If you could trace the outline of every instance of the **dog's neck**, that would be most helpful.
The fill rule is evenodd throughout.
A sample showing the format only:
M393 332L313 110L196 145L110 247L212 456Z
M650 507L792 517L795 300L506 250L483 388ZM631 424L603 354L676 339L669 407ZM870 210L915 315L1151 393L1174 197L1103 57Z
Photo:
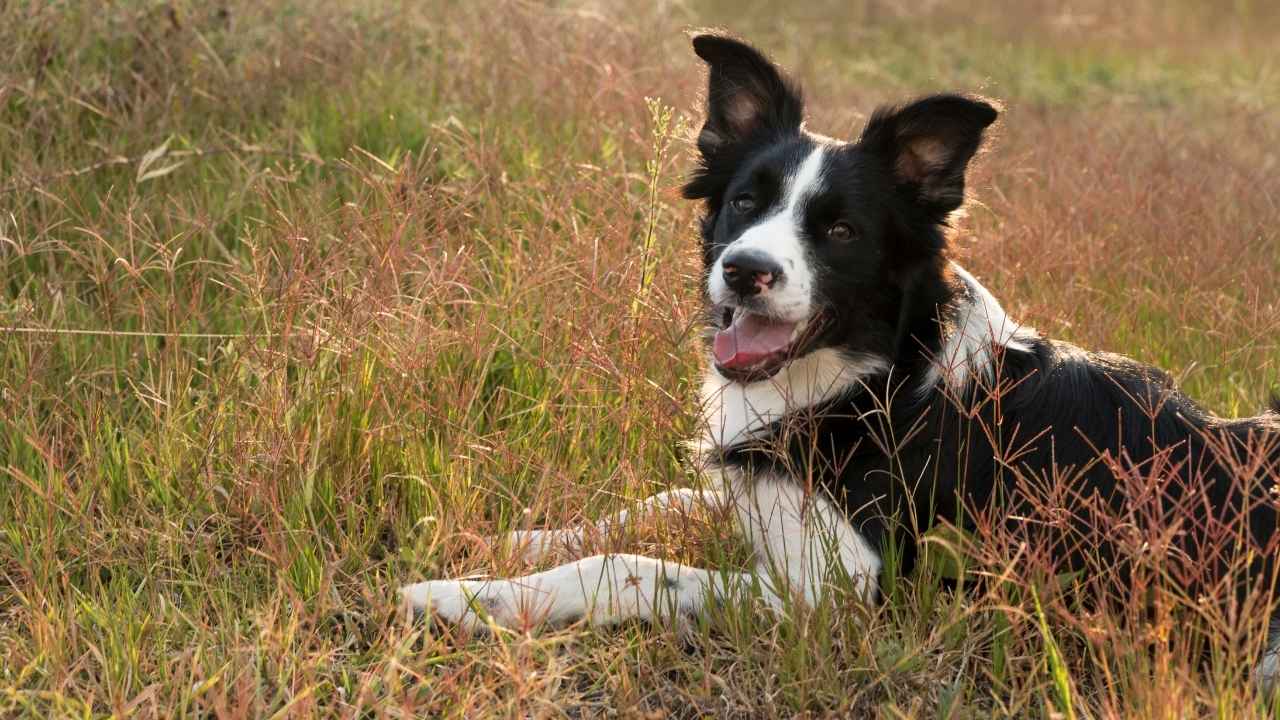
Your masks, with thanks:
M726 379L711 367L706 370L701 390L703 417L703 444L711 448L725 448L745 441L774 422L802 409L819 405L848 391L864 379L886 372L890 366L887 360L872 356L849 357L836 349L824 348L808 354L789 363L773 377L766 380L744 384Z
M918 397L928 393L941 382L954 391L962 391L970 381L989 382L995 370L998 349L1029 352L1031 343L1038 338L1037 333L1012 319L993 295L975 278L958 264L951 262L948 268L959 284L949 311L939 313L942 317L943 337L936 353L930 358L917 389Z
M941 332L933 349L916 347L929 356L910 364L918 367L913 378L902 362L871 354L852 355L832 348L819 349L789 363L770 379L744 384L725 379L708 363L701 388L702 428L698 445L707 451L730 447L758 437L777 421L823 404L860 387L893 368L920 398L942 383L957 392L976 378L991 378L997 347L1028 352L1035 333L1011 320L995 298L975 278L957 264L950 263L956 289L949 301L928 309Z

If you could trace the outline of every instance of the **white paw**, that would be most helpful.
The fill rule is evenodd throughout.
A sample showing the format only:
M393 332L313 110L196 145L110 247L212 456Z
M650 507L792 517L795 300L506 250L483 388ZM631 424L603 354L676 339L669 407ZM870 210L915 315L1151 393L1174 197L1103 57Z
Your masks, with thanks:
M484 592L484 581L437 580L418 583L401 587L399 591L402 602L406 609L412 612L434 615L447 624L465 628L471 631L487 629L488 625L482 615L486 617L495 609L493 601Z

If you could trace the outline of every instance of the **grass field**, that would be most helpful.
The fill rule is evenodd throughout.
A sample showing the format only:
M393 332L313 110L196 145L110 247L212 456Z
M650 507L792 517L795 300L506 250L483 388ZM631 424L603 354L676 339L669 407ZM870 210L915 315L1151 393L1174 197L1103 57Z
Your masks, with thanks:
M1280 12L1276 3L1106 2L931 2L914 11L871 0L776 8L765 2L328 2L324 0L129 2L19 1L0 4L0 717L40 717L824 717L1266 717L1239 656L1224 644L1205 669L1182 646L1169 619L1082 618L1025 592L948 593L930 571L901 583L885 606L869 610L841 597L778 621L726 603L686 636L645 625L466 638L405 621L393 603L397 586L426 578L528 571L491 534L600 516L688 478L681 442L695 430L699 315L695 208L678 199L704 79L683 31L722 25L766 48L806 83L816 131L849 138L876 103L945 88L999 97L1008 109L973 183L976 199L955 252L1018 319L1050 335L1162 365L1217 413L1259 413L1280 377ZM657 518L609 544L707 564L744 565L743 547L717 523Z

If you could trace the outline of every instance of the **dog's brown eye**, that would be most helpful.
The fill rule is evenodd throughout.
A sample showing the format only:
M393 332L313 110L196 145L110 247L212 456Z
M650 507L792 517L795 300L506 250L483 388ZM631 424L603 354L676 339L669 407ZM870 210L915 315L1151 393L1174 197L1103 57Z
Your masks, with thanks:
M754 198L746 194L738 196L731 200L730 204L734 211L738 213L744 214L752 212L756 206Z
M837 222L828 229L827 234L829 239L839 242L848 242L853 238L854 234L852 227L848 224L843 222Z

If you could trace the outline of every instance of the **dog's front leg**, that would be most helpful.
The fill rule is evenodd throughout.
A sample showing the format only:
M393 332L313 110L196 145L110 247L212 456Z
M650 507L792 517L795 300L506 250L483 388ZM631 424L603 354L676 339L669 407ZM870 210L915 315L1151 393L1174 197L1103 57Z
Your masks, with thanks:
M517 530L507 534L505 540L526 563L533 564L562 551L570 557L579 556L588 538L607 536L613 529L623 526L635 515L657 511L690 514L700 506L714 509L728 507L730 494L725 490L681 488L656 494L638 503L635 507L621 511L612 516L598 521L564 528Z
M792 591L800 593L812 608L825 590L844 573L850 578L856 592L867 602L876 601L881 560L879 553L851 524L842 511L820 492L810 493L786 477L758 479L738 501L736 507L739 523L756 551L760 572L786 578Z
M752 575L693 568L669 561L628 554L609 554L594 556L525 577L500 580L444 580L419 583L401 588L401 597L412 610L433 613L448 622L475 630L487 627L486 619L501 627L525 629L544 623L562 625L586 618L591 625L607 625L631 619L684 619L700 613L713 593L748 590L755 585ZM760 588L764 601L777 610L782 608L782 600L762 582Z

